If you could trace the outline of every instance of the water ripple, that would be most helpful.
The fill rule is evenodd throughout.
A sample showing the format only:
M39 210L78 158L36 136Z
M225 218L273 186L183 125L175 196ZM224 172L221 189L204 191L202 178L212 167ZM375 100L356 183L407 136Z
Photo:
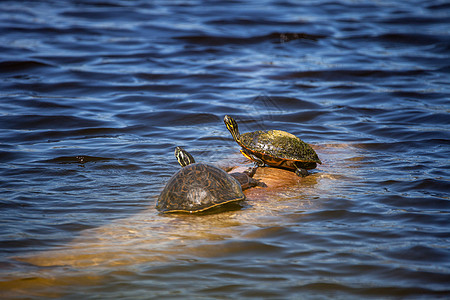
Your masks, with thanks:
M259 298L272 299L442 298L448 297L449 253L449 87L449 5L443 1L307 1L219 2L189 1L29 1L25 3L5 0L0 6L0 147L0 289L4 298L118 298ZM170 177L180 168L173 154L174 146L185 146L198 160L227 167L248 165L222 121L225 114L235 117L242 132L274 128L291 132L312 145L324 163L304 178L266 168L256 174L270 187L246 190L247 200L237 207L202 215L160 215L155 209L155 200Z

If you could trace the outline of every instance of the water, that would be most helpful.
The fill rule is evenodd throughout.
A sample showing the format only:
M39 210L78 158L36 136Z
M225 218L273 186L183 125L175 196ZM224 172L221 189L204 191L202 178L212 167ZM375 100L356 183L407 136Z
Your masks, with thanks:
M81 1L1 1L0 5L0 192L0 294L2 298L126 299L233 298L260 298L273 299L450 298L449 103L450 6L444 1ZM221 120L226 113L237 118L242 132L266 128L287 130L313 145L323 162L308 178L298 178L262 170L257 175L270 182L279 179L271 188L248 190L246 202L240 207L210 215L160 215L153 206L166 181L179 169L173 155L174 146L184 146L200 161L231 166L246 162Z

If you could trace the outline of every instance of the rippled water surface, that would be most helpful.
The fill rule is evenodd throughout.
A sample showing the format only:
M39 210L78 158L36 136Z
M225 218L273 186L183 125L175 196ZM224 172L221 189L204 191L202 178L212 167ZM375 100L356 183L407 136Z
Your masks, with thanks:
M450 6L447 1L371 1L367 0L307 1L0 1L0 298L131 299L209 298L230 299L275 299L450 298L450 133ZM174 146L183 146L199 160L227 167L247 163L222 122L224 114L235 116L243 132L269 128L289 131L314 146L323 163L303 179L265 167L255 175L270 186L247 190L247 201L236 207L206 215L161 215L154 209L157 197L171 175L179 169L173 154Z

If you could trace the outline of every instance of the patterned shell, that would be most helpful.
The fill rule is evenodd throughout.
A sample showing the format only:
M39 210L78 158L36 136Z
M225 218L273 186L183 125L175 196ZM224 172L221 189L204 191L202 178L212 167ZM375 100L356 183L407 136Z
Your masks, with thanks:
M244 200L245 198L240 185L234 178L221 169L213 166L202 163L194 163L183 168L173 175L159 196L156 207L160 212L167 213L181 212L190 213L200 212L230 202Z
M304 162L312 162L321 163L321 162L315 151L306 143L294 135L284 131L278 130L270 130L268 131L257 131L245 133L240 136L240 141L243 147L253 152L258 153L285 160L299 161Z

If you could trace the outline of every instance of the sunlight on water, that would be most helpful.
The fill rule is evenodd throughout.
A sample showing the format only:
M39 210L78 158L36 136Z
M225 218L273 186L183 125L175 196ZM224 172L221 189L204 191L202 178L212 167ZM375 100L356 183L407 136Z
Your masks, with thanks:
M448 277L450 273L449 222L449 111L449 5L444 1L263 1L88 1L0 1L0 298L130 299L151 298L282 299L449 298ZM250 166L224 125L224 115L234 116L242 132L276 129L292 133L314 147L323 163L302 179L289 171L261 167L254 176L268 185L244 191L248 200L201 215L162 215L155 210L155 201L167 181L180 168L173 156L175 146L184 146L200 161L239 171Z
M221 244L226 240L255 240L265 237L258 234L259 228L286 226L286 215L295 214L301 216L302 212L311 209L320 209L321 199L342 193L341 184L354 180L358 172L358 158L362 150L349 145L329 144L316 146L319 156L326 158L321 166L308 177L300 178L292 172L270 168L260 168L255 176L267 183L268 187L257 187L246 191L247 198L243 209L206 215L187 215L181 214L161 215L152 206L130 218L118 220L101 227L84 231L70 243L57 249L14 258L20 261L47 268L28 273L29 279L25 281L17 279L10 280L5 286L12 289L28 289L37 290L41 287L72 285L94 284L96 280L101 280L101 275L91 276L94 269L96 274L101 274L101 269L153 264L163 264L170 261L186 259L200 260L206 258L232 255L234 250ZM20 273L8 276L21 278L24 274ZM63 274L61 268L65 270Z

